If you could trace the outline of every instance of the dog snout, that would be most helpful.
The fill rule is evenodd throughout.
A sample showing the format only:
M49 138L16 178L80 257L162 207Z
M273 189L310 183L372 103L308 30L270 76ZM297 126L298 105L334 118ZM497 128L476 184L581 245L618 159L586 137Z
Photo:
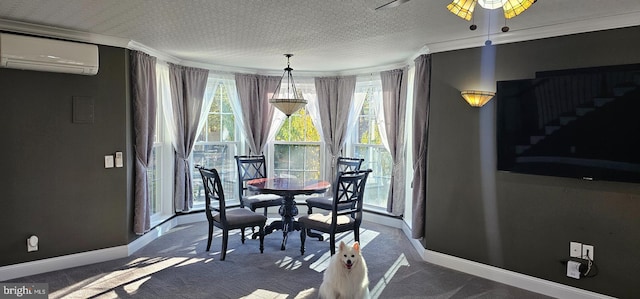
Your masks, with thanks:
M347 265L351 265L352 264L352 260L348 259L347 261Z

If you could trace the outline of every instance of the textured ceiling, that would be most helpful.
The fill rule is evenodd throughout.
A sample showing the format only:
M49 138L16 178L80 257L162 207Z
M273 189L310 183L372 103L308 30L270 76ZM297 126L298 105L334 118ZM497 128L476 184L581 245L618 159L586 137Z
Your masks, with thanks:
M511 30L507 33L499 33L505 21L498 10L485 10L477 5L475 13L476 32L468 30L470 23L453 15L445 9L450 0L413 0L395 8L379 10L373 9L391 0L117 0L1 0L0 5L0 20L41 25L133 41L181 60L206 64L260 70L281 70L286 63L283 53L292 53L291 66L297 71L322 72L337 72L406 63L426 47L432 50L438 48L456 48L451 45L480 46L490 32L491 40L536 38L535 32L564 32L560 28L571 28L571 32L576 32L636 25L640 25L640 0L540 0L525 12L507 23ZM0 24L0 30L13 31L9 28Z

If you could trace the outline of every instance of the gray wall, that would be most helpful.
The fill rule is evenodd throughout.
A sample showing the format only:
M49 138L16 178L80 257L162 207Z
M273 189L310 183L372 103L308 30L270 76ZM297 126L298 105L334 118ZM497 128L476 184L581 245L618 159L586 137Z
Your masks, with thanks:
M0 188L0 266L129 244L131 228L131 193L129 185L131 175L130 106L128 91L128 55L125 49L99 46L100 66L98 75L92 76L17 70L0 68L0 168L2 174ZM72 100L74 96L92 97L94 104L95 119L93 124L72 124ZM117 151L125 152L125 168L104 169L104 156ZM26 238L35 233L40 239L40 251L26 253Z
M430 124L429 134L425 248L432 250L575 287L622 298L640 298L638 274L640 270L640 184L595 181L589 182L576 179L518 174L496 171L495 121L496 98L480 109L471 107L460 97L459 90L482 88L495 91L495 81L533 78L536 71L554 70L594 66L640 63L640 26L624 29L605 31L517 43L433 54ZM595 261L600 271L597 277L577 280L566 277L566 267L559 261L568 259L570 240L594 245Z

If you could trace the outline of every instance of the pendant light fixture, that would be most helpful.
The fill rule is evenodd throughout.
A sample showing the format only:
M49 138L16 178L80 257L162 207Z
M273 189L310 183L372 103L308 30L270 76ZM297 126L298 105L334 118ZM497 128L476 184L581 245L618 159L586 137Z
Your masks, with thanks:
M293 70L290 66L289 59L294 54L284 54L287 59L287 66L284 70L283 76L281 77L280 81L275 90L272 97L269 102L282 112L288 117L306 105L307 101L297 91L291 72ZM286 86L281 86L286 76Z
M506 20L514 17L520 14L532 6L538 0L454 0L446 7L450 12L468 21L472 20L475 6L477 4L486 9L495 9L502 8L504 12L505 21L505 25L501 30L506 33L510 28L506 25ZM475 30L477 27L475 23L470 26L470 30Z

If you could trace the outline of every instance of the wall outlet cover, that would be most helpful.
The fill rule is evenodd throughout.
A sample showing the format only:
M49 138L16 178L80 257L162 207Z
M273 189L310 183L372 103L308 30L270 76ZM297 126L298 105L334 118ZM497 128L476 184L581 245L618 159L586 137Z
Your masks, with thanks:
M594 259L594 246L584 244L582 247L582 257L580 258L587 259L587 256L589 260L593 261Z
M582 243L574 242L570 242L570 257L581 258L582 256Z
M580 279L580 270L579 272L580 263L575 261L568 261L567 264L567 276L572 278L579 279Z

